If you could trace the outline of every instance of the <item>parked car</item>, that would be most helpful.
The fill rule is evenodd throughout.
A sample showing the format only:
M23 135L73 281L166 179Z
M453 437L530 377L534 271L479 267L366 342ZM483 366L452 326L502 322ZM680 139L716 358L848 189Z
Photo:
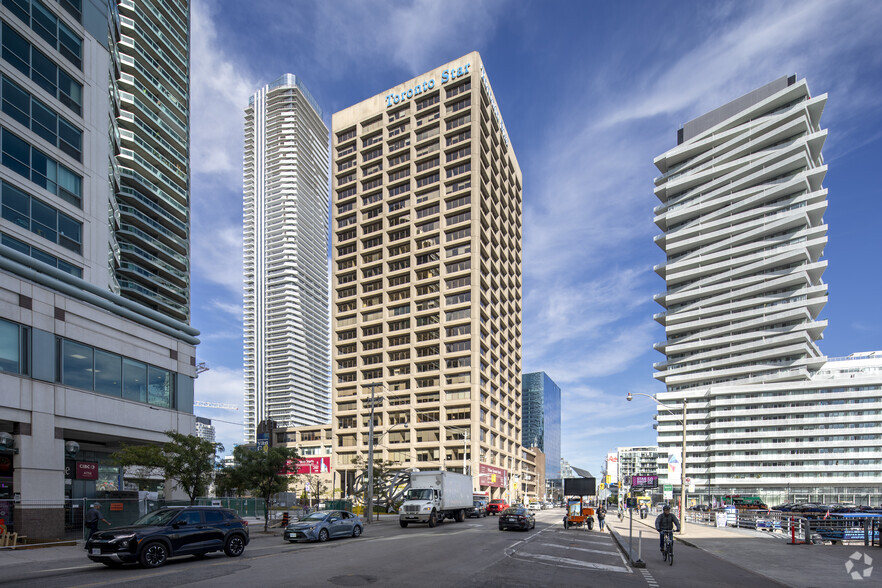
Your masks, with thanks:
M513 528L523 530L527 530L535 528L535 516L531 511L526 508L520 506L507 508L500 514L499 523L499 530L501 531Z
M483 500L473 500L473 507L467 511L467 517L474 517L478 518L487 516L487 503Z
M542 503L542 509L544 510L551 509L553 508L553 504L550 502L546 502Z
M346 537L359 537L363 531L363 523L359 515L346 511L315 511L301 519L288 525L284 533L284 539L292 543L299 541L313 541L324 542L331 538Z
M495 499L491 500L487 507L487 512L494 515L499 514L507 508L509 507L505 500Z
M152 568L164 565L168 558L183 555L203 556L209 552L222 551L228 556L235 557L241 555L249 541L248 525L233 510L217 507L190 506L186 507L165 507L144 515L129 525L95 533L86 543L87 556L90 560L110 566L139 562L143 567Z

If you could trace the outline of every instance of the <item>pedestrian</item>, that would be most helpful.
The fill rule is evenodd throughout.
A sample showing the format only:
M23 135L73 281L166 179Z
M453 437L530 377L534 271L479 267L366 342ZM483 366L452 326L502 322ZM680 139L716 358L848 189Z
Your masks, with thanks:
M598 508L596 512L599 526L599 531L604 532L606 511L605 507L601 504Z
M110 523L102 517L101 510L101 503L93 503L87 512L85 518L85 523L89 531L87 542L98 529L98 525L99 521L102 521L110 527Z

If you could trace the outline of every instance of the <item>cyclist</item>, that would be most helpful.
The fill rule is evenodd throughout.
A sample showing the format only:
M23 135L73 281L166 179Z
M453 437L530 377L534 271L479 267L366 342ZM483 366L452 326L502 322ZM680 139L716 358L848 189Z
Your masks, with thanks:
M659 531L660 537L660 549L663 554L664 552L664 533L672 531L676 527L677 532L680 532L680 523L676 516L671 511L670 506L666 504L663 508L663 512L656 517L655 526L656 530Z

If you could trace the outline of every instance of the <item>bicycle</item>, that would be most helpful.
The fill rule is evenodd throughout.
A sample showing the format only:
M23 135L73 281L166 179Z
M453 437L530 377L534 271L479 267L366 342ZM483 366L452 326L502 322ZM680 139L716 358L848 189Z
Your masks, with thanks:
M673 530L666 530L662 532L664 539L663 557L663 561L667 561L672 567L673 563Z

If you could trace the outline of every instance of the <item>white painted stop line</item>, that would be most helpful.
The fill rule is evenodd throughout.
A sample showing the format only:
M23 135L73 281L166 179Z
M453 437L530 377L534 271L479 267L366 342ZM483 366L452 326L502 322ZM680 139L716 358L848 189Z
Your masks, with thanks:
M569 558L557 557L539 554L519 553L516 554L518 558L528 559L526 558L535 559L551 563L560 564L589 569L594 569L612 572L623 573L634 573L627 567L590 562L586 562Z

